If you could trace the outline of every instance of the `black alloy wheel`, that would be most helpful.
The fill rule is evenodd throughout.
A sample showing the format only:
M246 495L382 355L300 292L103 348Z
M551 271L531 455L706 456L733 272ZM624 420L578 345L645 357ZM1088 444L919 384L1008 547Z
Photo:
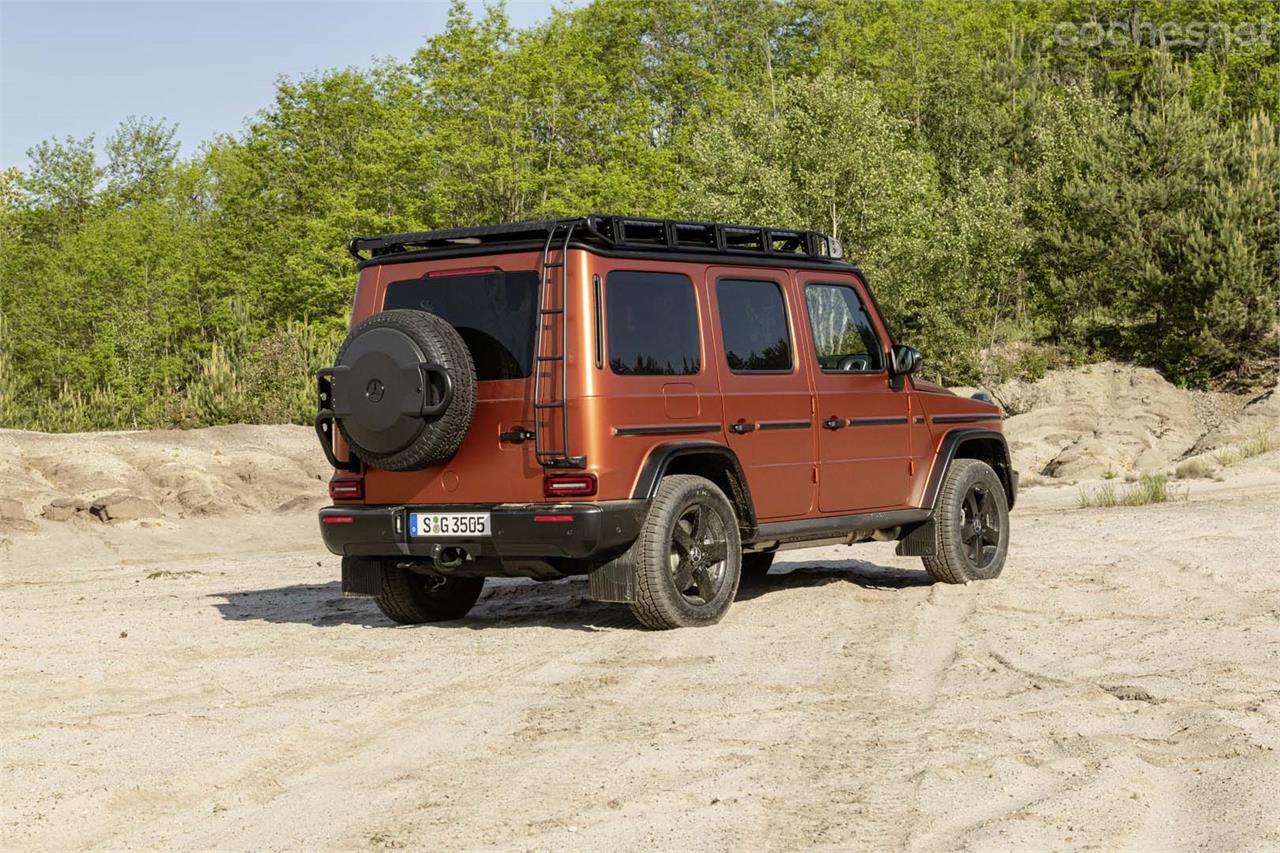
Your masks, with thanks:
M724 523L713 507L703 500L698 500L687 507L674 526L669 559L671 574L677 591L689 604L706 605L715 600L725 580L727 560Z

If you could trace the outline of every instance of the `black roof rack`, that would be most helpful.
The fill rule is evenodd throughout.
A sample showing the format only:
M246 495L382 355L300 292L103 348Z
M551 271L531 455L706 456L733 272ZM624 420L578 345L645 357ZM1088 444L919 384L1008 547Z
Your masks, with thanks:
M576 218L477 226L371 237L354 237L349 241L348 251L359 262L402 253L429 254L434 250L456 250L463 247L542 241L557 228L574 225L574 242L605 248L772 257L814 260L841 261L842 249L838 240L816 231L592 214Z

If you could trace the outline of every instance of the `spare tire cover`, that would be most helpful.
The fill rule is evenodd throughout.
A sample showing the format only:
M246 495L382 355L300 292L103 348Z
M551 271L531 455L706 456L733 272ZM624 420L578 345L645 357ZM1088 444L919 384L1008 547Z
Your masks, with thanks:
M458 449L471 424L475 408L475 373L470 353L456 329L436 315L416 310L396 309L374 315L353 328L339 351L333 379L333 403L339 429L358 457L373 467L397 471L416 470L448 460Z

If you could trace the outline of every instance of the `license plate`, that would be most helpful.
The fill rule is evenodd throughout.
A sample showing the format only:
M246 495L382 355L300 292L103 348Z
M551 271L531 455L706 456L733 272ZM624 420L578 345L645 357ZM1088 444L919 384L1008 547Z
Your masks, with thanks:
M411 537L462 538L488 537L490 533L490 513L427 513L411 512L409 529Z

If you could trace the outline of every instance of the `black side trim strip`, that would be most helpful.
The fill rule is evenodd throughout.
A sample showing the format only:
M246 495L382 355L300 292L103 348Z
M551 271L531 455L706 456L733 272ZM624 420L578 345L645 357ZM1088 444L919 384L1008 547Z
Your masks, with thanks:
M682 434L692 434L721 432L721 424L673 424L669 425L635 426L614 427L614 435L619 436L661 435Z
M790 541L819 538L837 534L864 532L918 523L931 517L931 509L920 508L848 515L801 519L793 521L771 522L759 525L755 537L755 541L775 540Z
M852 418L847 420L847 425L851 427L866 426L903 425L909 422L908 417L903 416L899 417L882 417Z
M761 430L802 429L808 429L812 427L812 422L808 420L780 420L776 421L760 421L757 427Z
M920 424L924 424L926 420L924 416L920 415L915 417L915 424L919 425Z
M940 415L932 416L933 423L966 423L975 422L998 421L1002 420L1003 416L997 412L990 414L964 414Z

